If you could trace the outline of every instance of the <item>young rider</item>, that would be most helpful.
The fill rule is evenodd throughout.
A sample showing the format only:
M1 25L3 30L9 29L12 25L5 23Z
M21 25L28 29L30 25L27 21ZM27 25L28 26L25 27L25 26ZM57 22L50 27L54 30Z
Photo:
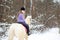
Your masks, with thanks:
M19 12L18 19L17 17L17 22L23 25L27 30L27 34L29 35L29 27L27 23L25 21L25 8L23 7L22 6Z

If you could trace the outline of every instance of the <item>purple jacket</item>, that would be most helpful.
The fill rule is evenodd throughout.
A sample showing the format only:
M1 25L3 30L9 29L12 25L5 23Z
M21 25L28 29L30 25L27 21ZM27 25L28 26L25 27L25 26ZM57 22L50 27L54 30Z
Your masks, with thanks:
M17 21L18 22L25 22L24 16L21 12L18 16Z

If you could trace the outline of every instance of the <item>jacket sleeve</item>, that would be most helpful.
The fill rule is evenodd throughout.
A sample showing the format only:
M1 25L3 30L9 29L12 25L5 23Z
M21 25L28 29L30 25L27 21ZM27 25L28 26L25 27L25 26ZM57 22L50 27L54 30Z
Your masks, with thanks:
M19 20L21 20L25 21L24 16L23 14L19 14L18 19Z

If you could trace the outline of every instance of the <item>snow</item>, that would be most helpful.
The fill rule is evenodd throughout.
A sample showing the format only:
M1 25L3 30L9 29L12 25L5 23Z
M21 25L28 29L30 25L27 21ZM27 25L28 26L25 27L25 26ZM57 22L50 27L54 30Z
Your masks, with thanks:
M43 32L43 33L40 33L40 32L35 32L36 30L33 31L33 34L31 34L30 36L28 36L28 40L60 40L59 28L51 28L48 30ZM8 32L5 32L5 35L2 36L2 37L0 37L0 40L8 40L8 36L7 35L9 35L7 34ZM37 25L33 27L36 27L37 26L37 27L41 27L42 26L43 27L44 25L41 24L41 25ZM0 31L3 32L3 29L0 27ZM18 38L14 37L14 40L18 40ZM6 25L6 24L3 24L3 25ZM9 24L10 26L11 24ZM1 24L2 25L2 24ZM7 24L8 25L8 24ZM6 36L5 35L6 35Z
M37 33L31 34L29 37L28 35L28 40L60 40L60 34L57 32L59 32L59 28L52 28L47 31L42 33ZM2 40L7 40L8 38L9 37L6 37L2 38ZM14 40L17 40L16 36L15 38L14 36Z
M59 29L57 28L51 28L53 29L49 29L49 31L44 32L46 33L42 33L38 34L40 33L36 34L31 34L28 39L31 40L60 40L60 34L58 33Z
M36 32L36 30L33 31L33 34L31 34L30 36L28 36L28 40L60 40L59 28L56 27L56 28L51 28L41 33L40 33L40 31L39 32ZM8 36L7 36L8 34L7 34L8 32L5 32L5 35L3 35L2 37L0 37L0 40L8 40ZM45 25L41 24L41 25L37 25L33 27L38 27L39 28L39 27L43 27ZM0 27L0 31L3 32L3 29ZM14 40L18 40L18 38L14 37ZM3 25L8 25L8 24L3 24ZM10 26L11 24L9 24ZM1 24L2 25L2 24ZM5 36L6 35L6 36Z
M60 5L60 0L53 0L54 3L58 2Z
M4 31L0 26L0 32L4 32Z

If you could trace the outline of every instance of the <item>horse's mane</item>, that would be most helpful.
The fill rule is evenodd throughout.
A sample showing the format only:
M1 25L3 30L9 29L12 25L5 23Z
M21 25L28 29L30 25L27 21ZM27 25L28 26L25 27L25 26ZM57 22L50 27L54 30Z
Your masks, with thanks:
M31 18L31 16L27 16L25 20L28 25L30 25L31 21L32 16Z

